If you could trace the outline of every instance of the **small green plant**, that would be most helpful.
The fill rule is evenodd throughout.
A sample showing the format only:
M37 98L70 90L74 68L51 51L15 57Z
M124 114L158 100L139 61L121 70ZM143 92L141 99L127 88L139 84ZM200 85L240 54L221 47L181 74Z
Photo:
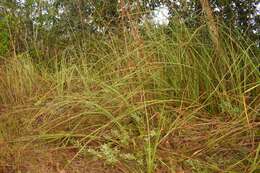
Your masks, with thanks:
M230 103L231 102L225 101L222 100L220 104L220 109L221 107L222 112L231 114L232 115L236 114L235 115L242 113L241 112L243 111L237 106L235 106Z
M124 160L132 161L137 160L135 156L133 154L129 153L124 153L120 152L120 150L115 147L113 148L108 144L104 144L100 146L99 150L97 150L90 148L85 151L89 154L90 154L95 157L99 159L104 159L108 164L113 165L117 163L118 162L123 159Z

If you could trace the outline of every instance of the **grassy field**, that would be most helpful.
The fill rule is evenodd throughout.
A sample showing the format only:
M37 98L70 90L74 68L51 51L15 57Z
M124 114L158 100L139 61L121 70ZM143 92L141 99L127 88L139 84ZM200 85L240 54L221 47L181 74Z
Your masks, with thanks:
M2 57L0 63L0 172L6 173L19 172L43 173L48 172L68 173L79 172L101 173L105 172L114 173L224 173L257 173L260 169L260 93L260 75L258 63L259 54L254 54L250 45L223 30L221 38L221 44L223 48L223 55L216 54L209 39L205 39L205 25L193 31L183 26L167 29L150 27L145 30L143 46L137 45L129 34L124 37L113 35L86 40L81 46L70 44L62 51L51 58L41 57L33 57L30 51L8 57Z

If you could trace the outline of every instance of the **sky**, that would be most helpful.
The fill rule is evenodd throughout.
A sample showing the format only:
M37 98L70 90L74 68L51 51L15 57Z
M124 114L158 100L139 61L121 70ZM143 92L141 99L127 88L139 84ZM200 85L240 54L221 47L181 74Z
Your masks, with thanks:
M257 5L257 15L260 15L260 0Z
M152 22L157 25L168 25L169 21L169 16L170 16L168 7L164 5L163 5L159 7L158 7L154 10L153 15L152 13L153 17Z

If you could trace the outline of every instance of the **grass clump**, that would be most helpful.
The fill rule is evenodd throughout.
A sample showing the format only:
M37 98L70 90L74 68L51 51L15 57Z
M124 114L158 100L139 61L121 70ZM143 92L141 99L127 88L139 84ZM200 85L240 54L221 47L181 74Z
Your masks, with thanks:
M52 59L39 61L33 58L27 53L1 60L0 73L0 142L1 148L5 148L0 155L0 167L3 171L24 172L34 170L30 163L41 164L43 169L55 172L60 170L68 172L88 172L95 169L100 172L145 172L149 173L158 172L257 172L259 163L259 102L260 74L258 64L253 61L259 56L252 54L250 45L242 44L223 31L222 43L225 54L221 56L216 55L212 46L202 38L205 26L192 30L182 25L166 29L149 27L145 30L143 47L138 47L130 36L123 40L115 34L92 42L86 42L80 47L75 46L69 47ZM39 153L50 160L45 159L37 160ZM140 48L143 52L144 56L139 55ZM213 59L217 59L221 64L215 63Z

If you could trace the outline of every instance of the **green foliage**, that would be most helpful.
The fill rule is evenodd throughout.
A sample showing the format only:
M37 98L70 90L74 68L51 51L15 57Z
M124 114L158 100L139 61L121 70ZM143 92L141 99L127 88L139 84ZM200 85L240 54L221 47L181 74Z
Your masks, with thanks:
M0 4L2 15L15 18L15 24L10 26L11 33L14 37L16 43L15 47L18 52L24 52L27 48L32 46L40 50L62 47L68 43L73 44L77 41L81 44L92 35L96 35L114 33L119 33L121 29L120 6L117 0L102 0L98 1L88 0L66 1L62 0L45 1L33 0L17 1L4 1ZM198 28L203 22L201 16L201 9L199 1L181 1L177 0L173 1L168 1L155 0L153 1L140 1L140 6L134 1L129 1L126 6L131 16L131 21L125 18L125 26L130 26L133 20L140 23L143 19L151 17L152 10L163 5L169 7L170 19L170 23L169 28L179 22L183 22L190 28ZM245 1L243 0L234 0L222 1L210 0L212 8L217 10L213 10L219 23L227 25L229 29L238 30L254 41L258 41L258 32L257 27L259 15L256 15L256 0ZM4 30L1 34L2 48L1 52L6 52L6 45L7 35ZM139 11L139 7L141 10L141 14L137 14Z
M8 28L7 21L7 17L2 17L4 18L0 19L0 55L2 55L2 56L6 54L8 52L10 43Z
M222 111L223 112L228 113L232 115L232 114L236 115L241 113L242 111L239 107L235 106L233 106L230 102L222 100L221 99L220 107Z

